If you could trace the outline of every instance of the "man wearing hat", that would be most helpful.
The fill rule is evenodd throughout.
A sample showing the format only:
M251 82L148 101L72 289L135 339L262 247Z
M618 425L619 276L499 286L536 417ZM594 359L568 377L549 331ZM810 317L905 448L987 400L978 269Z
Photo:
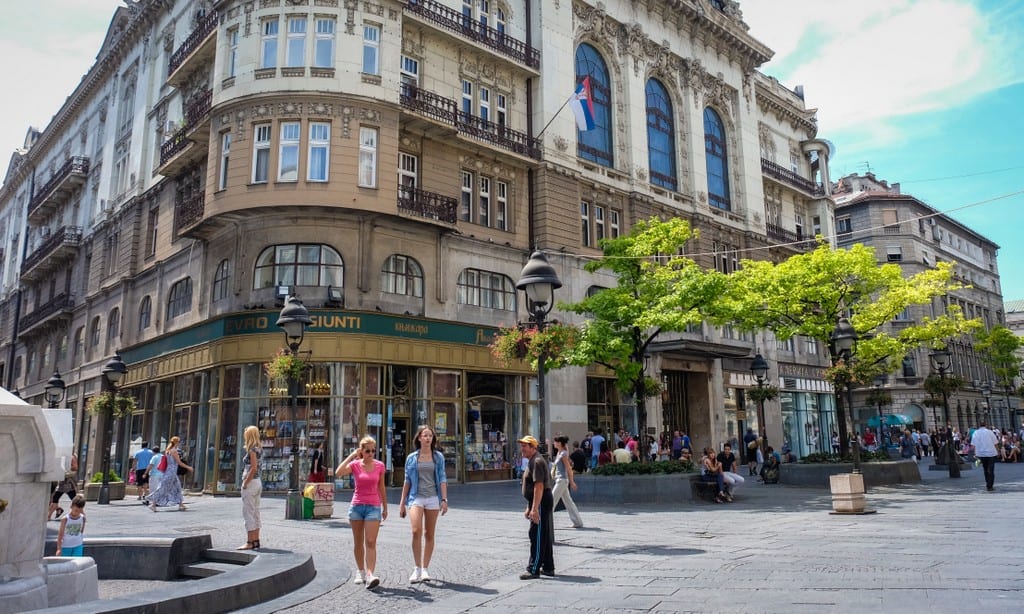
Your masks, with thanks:
M554 540L553 517L552 479L548 462L538 451L539 442L535 437L528 435L518 440L522 457L528 459L528 466L522 477L522 493L528 503L524 514L531 522L529 533L530 543L530 557L526 572L519 576L524 580L538 578L541 574L554 577L553 544Z

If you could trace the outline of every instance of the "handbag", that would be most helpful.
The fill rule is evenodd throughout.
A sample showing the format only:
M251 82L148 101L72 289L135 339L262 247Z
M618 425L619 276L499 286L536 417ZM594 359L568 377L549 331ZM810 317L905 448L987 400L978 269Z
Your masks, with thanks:
M157 466L157 470L164 473L167 469L167 459L166 454L161 456L161 458Z

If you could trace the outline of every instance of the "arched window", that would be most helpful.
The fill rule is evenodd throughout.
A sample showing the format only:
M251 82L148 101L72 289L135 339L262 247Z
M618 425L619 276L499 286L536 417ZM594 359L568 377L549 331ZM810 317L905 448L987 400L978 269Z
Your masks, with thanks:
M613 166L612 143L611 94L610 77L604 60L593 46L583 43L576 49L575 60L576 84L582 83L589 76L591 98L594 114L595 129L578 132L578 155L583 158L608 167Z
M227 298L229 292L230 266L229 260L223 259L219 264L216 270L213 282L212 295L212 301L215 302Z
M36 351L33 349L29 349L27 354L26 365L26 382L28 382L30 378L34 376L37 367L36 360Z
M98 347L100 340L100 316L95 316L90 327L89 346L92 348Z
M326 286L343 287L344 267L340 254L330 246L318 244L289 244L268 247L257 258L254 277L254 289L278 286Z
M404 255L394 254L385 259L381 275L381 284L383 292L418 297L423 297L423 275L422 268L415 259Z
M84 356L84 327L79 327L74 334L74 343L72 357L72 361Z
M457 300L459 304L465 304L501 310L516 311L516 292L511 279L505 275L471 268L467 268L460 273L457 283Z
M674 135L674 124L672 106L667 90L658 80L649 79L646 86L646 104L650 183L672 190L677 189Z
M53 358L52 353L52 346L50 343L46 343L43 350L42 355L40 366L41 370L45 370L49 367L51 368L55 365L51 362Z
M108 317L107 338L108 343L116 339L120 336L120 314L119 309L115 307L110 313Z
M170 290L167 307L167 320L172 319L190 311L192 302L192 283L190 277L186 277L173 285Z
M711 206L725 210L731 210L728 180L728 174L727 151L725 133L722 122L718 114L708 106L704 111L703 116L706 151L706 160L708 187L708 199Z
M68 335L64 334L59 341L56 359L58 363L62 363L66 361L68 357Z
M152 305L151 297L147 295L141 301L139 309L139 332L146 330L151 325Z

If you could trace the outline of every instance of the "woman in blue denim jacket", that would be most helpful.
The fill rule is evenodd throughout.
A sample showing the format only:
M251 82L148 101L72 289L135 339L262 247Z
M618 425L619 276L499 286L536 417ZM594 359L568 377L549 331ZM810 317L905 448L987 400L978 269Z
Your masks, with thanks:
M404 518L408 509L412 532L412 547L415 567L410 579L411 583L425 582L431 579L428 570L434 547L436 525L439 513L443 515L448 511L446 475L444 456L438 448L434 430L428 425L420 425L415 438L416 451L410 454L405 461L405 474L399 510L399 515Z

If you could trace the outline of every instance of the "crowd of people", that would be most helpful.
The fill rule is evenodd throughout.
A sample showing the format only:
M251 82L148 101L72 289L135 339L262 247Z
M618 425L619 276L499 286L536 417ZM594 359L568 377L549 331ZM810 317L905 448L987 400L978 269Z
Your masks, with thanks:
M958 427L949 425L936 429L924 430L915 428L899 429L893 428L879 432L871 429L866 430L858 436L858 442L862 449L870 451L884 450L888 447L899 449L900 457L921 459L927 456L934 456L947 441L952 441L953 448L964 458L972 458L972 447L971 440L976 428L969 429L965 435ZM996 436L996 457L999 462L1021 462L1021 443L1024 438L1024 423L1017 432L1007 429L991 429ZM838 451L838 435L833 432L833 448Z

